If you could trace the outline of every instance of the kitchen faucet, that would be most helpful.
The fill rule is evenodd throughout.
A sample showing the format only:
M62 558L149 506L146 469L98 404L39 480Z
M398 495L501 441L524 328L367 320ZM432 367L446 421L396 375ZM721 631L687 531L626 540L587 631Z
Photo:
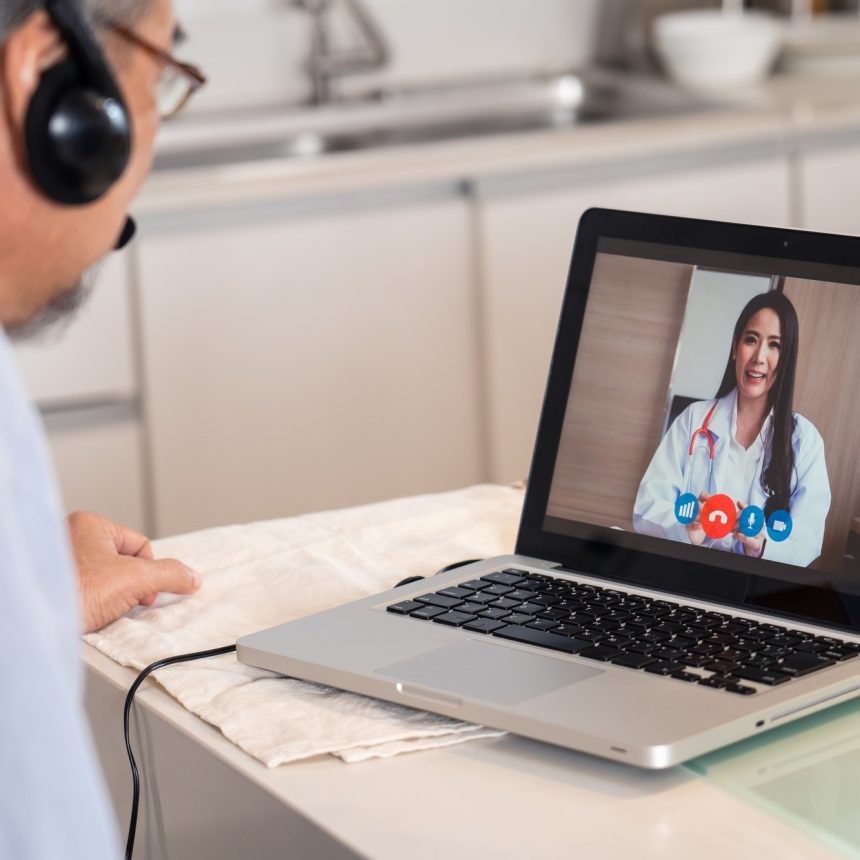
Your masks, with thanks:
M292 6L311 15L311 52L307 65L311 86L311 104L320 105L333 101L334 96L332 83L335 78L382 68L388 62L389 52L387 43L379 27L361 0L288 0ZM355 24L363 44L352 48L332 48L332 16L337 5L341 5Z

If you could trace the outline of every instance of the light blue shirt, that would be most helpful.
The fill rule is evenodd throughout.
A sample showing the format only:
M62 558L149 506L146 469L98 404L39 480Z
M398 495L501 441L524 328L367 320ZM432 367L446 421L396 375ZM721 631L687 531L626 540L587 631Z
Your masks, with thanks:
M731 453L735 417L736 393L736 388L718 401L709 426L715 440L713 461L709 462L706 440L702 434L697 435L690 455L690 445L694 431L701 427L714 401L699 401L688 406L674 421L661 441L642 479L634 505L633 526L637 532L689 543L686 529L675 517L674 503L682 492L706 493L734 492L733 497L740 494L738 476L729 473L739 465ZM763 558L808 567L821 553L831 495L822 437L809 420L795 412L795 427L792 439L794 462L789 507L793 527L790 537L783 542L765 541ZM770 459L770 422L766 420L761 454L751 472L752 481L740 481L749 488L739 501L764 508L768 498L762 486L761 475ZM705 537L704 545L741 554L744 547L736 540L720 541Z
M24 389L7 338L0 328L0 633L0 858L19 860L116 860L121 856L114 822L83 709L83 675L80 654L81 615L75 574L56 485L39 417Z

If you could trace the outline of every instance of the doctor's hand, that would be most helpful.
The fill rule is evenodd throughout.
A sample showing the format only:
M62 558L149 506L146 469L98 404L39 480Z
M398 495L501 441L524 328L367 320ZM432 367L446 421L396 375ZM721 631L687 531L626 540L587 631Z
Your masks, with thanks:
M745 555L749 557L761 557L764 548L765 538L763 529L756 537L750 537L743 534L736 525L732 536L741 543L743 547ZM740 515L746 506L739 501L736 501L738 509L738 524L740 521Z
M76 512L67 517L73 553L78 572L84 619L84 632L93 632L116 620L135 606L152 604L160 591L186 595L195 592L200 586L199 576L180 562L172 559L154 560L149 540L142 534L91 513Z
M693 521L685 526L688 538L691 544L697 546L702 546L706 536L701 524L700 513ZM698 499L701 512L701 507L707 501L711 494L703 492L699 494Z

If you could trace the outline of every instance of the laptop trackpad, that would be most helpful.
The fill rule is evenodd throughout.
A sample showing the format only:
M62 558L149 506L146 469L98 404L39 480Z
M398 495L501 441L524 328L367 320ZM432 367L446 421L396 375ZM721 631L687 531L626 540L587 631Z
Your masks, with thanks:
M413 658L378 669L376 673L394 678L399 681L463 696L504 704L512 704L529 699L601 674L602 670L574 664L547 654L535 654L485 640L478 641L470 639L425 653Z

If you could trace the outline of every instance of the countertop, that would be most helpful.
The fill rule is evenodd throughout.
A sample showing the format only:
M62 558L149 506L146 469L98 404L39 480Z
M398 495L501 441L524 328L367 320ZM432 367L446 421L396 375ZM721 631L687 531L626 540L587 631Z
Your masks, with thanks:
M220 858L242 850L246 856L265 856L278 838L285 857L401 858L554 856L572 852L581 856L662 858L746 858L779 857L785 860L824 860L840 853L761 808L733 789L681 767L652 773L513 736L349 766L329 756L268 770L151 683L136 697L146 714L144 807L138 842L165 840L171 856ZM122 697L135 674L86 645L83 656L95 704L89 707L94 730L115 798L127 794L130 780L119 733ZM117 802L120 824L127 822L128 806Z
M524 173L562 171L609 163L701 152L716 154L730 150L738 154L764 148L775 153L831 145L860 135L860 88L852 78L781 75L743 93L722 94L725 106L688 114L590 124L563 129L523 132L394 147L384 147L304 158L281 158L228 165L156 172L151 178L136 208L143 215L181 211L267 199L291 199L411 185L492 181L496 178ZM250 140L256 134L253 114L235 121L245 123ZM224 116L212 121L213 135L224 126ZM167 128L163 145L170 147L172 131ZM206 125L206 117L198 116L188 121Z

